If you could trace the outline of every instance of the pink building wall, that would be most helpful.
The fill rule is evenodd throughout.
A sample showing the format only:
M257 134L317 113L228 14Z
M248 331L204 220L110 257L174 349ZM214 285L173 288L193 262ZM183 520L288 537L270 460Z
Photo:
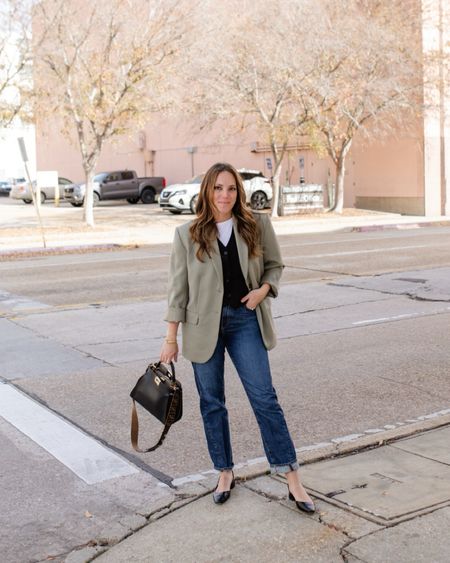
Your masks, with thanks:
M424 180L423 145L419 138L407 138L403 139L390 139L369 144L355 144L350 157L352 161L354 170L354 205L359 208L418 215L424 215Z

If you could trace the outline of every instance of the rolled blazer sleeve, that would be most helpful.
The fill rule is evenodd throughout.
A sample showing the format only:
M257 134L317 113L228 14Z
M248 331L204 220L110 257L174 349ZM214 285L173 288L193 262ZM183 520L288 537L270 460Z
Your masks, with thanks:
M188 280L187 261L187 250L183 243L177 227L175 234L170 259L168 287L168 309L164 320L171 322L185 322L186 318L186 307L189 296Z
M271 297L277 297L279 283L284 267L279 244L270 219L267 215L260 215L261 236L261 240L263 255L263 274L259 284L267 283L271 286L268 295Z

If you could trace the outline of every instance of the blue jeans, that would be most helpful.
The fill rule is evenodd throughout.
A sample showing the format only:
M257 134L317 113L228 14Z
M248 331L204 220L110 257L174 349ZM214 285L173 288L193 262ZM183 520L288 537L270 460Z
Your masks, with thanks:
M272 384L268 355L262 339L255 311L251 311L244 305L237 308L223 306L218 341L212 357L205 363L193 363L195 379L200 398L200 406L209 452L216 470L232 469L233 463L228 416L225 404L224 369L225 350L226 348L241 380L258 423L266 456L274 473L285 473L298 468L295 449L287 427L283 411L278 402L277 396Z

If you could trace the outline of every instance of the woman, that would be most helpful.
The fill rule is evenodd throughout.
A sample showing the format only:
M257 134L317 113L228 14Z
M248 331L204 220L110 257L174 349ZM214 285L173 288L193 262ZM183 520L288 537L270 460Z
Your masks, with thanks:
M160 360L166 363L178 360L177 327L182 322L183 355L192 362L208 448L214 467L221 473L213 495L214 503L221 504L227 501L234 486L233 461L224 389L224 354L227 350L243 384L259 425L265 452L273 472L286 474L289 496L300 510L311 513L315 510L314 504L300 482L295 449L272 383L267 351L275 346L276 341L268 296L276 297L283 266L278 243L268 216L264 214L254 214L247 208L244 189L240 176L232 165L219 163L209 169L201 184L195 220L176 229L170 263L167 322L168 326L167 335L161 351Z

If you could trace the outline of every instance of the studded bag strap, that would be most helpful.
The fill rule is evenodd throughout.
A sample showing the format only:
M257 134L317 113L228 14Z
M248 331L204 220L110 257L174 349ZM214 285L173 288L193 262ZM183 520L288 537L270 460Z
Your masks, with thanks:
M175 389L170 405L164 428L158 442L153 446L147 449L140 449L138 445L139 425L138 416L135 402L133 398L131 418L131 439L132 447L137 451L141 453L147 453L155 450L162 445L170 428L175 421L177 410L181 395L179 391Z

